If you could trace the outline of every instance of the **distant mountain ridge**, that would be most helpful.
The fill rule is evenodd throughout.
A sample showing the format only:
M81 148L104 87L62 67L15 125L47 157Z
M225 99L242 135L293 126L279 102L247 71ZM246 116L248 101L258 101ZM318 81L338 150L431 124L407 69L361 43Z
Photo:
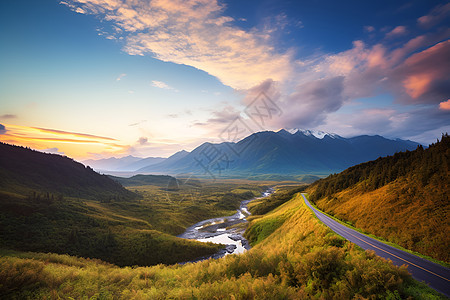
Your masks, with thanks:
M125 157L117 158L113 157L105 159L91 159L82 161L82 163L93 168L98 171L108 170L109 171L134 171L143 167L147 166L161 162L165 160L165 158L159 157L149 157L145 158L135 157L130 155Z
M185 152L179 157L173 157L162 162L141 168L137 172L160 174L194 173L207 176L208 173L226 176L250 176L254 174L326 174L341 171L353 165L406 150L414 150L419 144L411 141L398 139L392 140L377 135L373 136L363 135L350 138L345 138L336 134L307 130L282 130L276 132L266 131L254 133L236 143L223 142L219 144L205 143L197 147L191 152ZM214 154L218 154L215 159L210 160Z

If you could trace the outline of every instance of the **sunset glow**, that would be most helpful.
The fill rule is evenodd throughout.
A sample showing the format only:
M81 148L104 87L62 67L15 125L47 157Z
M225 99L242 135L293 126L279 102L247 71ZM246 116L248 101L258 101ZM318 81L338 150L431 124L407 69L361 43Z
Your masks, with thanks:
M347 137L362 134L378 134L391 138L411 139L426 144L434 141L444 132L450 131L449 98L450 41L449 20L450 4L424 1L411 2L343 3L339 5L330 0L320 5L306 2L290 3L271 1L263 7L256 0L239 3L211 0L180 1L68 0L42 3L35 1L1 3L0 92L0 139L6 142L64 154L80 159L132 155L141 156L168 156L183 149L190 151L205 141L220 142L220 134L237 116L245 117L245 107L262 91L279 106L283 114L257 130L300 128L329 131Z

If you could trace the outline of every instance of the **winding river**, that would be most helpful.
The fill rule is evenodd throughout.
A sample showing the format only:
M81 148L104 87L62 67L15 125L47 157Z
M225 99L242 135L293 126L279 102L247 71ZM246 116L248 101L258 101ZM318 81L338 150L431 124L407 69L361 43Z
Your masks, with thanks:
M238 224L247 222L246 217L250 215L250 213L247 208L248 203L254 200L266 197L273 193L273 188L270 188L263 193L261 197L242 201L239 208L235 214L230 216L214 218L201 221L187 228L185 232L177 237L188 239L194 239L203 242L210 242L218 244L224 244L226 247L215 254L207 257L202 257L194 261L198 261L210 258L219 258L229 254L240 254L251 248L248 242L243 236L245 230L243 226L232 226Z

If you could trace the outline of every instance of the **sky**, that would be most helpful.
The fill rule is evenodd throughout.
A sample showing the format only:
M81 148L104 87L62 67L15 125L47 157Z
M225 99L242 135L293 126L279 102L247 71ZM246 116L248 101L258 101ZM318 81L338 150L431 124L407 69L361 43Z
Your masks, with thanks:
M229 130L239 121L245 128L245 134L258 131L300 128L326 131L348 137L365 134L413 140L428 145L450 129L450 1L348 1L320 0L298 1L263 0L259 1L169 0L45 0L0 1L0 140L52 153L64 154L79 160L131 155L140 157L159 156L166 157L183 149L190 151L205 141L218 142L230 139Z

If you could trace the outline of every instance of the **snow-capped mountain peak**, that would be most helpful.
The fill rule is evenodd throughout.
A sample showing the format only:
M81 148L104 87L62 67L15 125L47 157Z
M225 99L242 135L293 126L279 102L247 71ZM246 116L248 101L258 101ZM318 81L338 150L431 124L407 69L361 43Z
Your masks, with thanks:
M307 136L311 136L319 139L323 139L326 136L328 136L332 138L336 138L339 137L339 136L335 134L317 130L312 130L298 129L294 128L296 129L286 129L286 131L292 134L295 134L299 132Z

